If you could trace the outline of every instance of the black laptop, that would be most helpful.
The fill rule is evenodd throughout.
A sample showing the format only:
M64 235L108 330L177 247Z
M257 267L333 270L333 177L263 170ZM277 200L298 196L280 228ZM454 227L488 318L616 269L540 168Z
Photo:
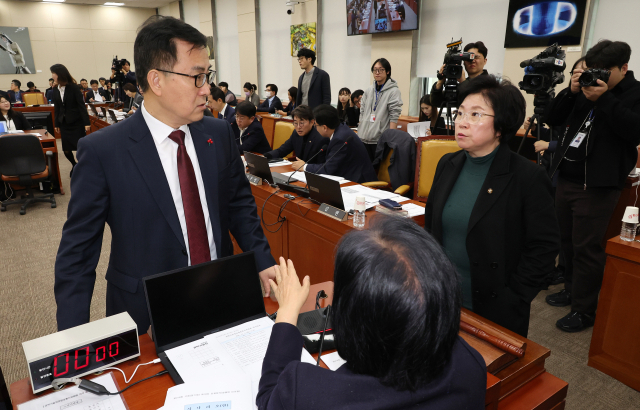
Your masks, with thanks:
M320 203L324 203L345 211L340 184L338 181L305 171L305 175L309 191L309 198Z
M205 263L147 277L143 281L152 330L153 338L158 356L176 384L184 383L182 379L167 356L165 351L201 338L207 335L253 320L266 316L260 280L253 251L220 259Z
M279 173L270 171L269 161L266 157L254 154L250 152L244 151L244 156L246 163L247 161L248 173L266 180L271 184L277 183L296 182L299 181L293 177L289 181L289 177Z

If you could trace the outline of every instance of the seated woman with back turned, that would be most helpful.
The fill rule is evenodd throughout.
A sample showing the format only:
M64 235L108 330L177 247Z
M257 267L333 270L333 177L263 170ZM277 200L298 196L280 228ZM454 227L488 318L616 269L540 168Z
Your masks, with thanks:
M276 268L276 283L269 281L280 306L263 364L257 403L259 409L408 409L485 409L486 369L483 358L458 335L460 319L460 289L455 270L435 240L412 220L378 215L367 230L353 230L345 235L338 246L335 262L333 307L331 311L337 352L347 362L337 370L332 371L300 361L303 339L296 325L299 311L309 294L309 278L305 277L301 285L291 261L280 258L280 266Z
M520 91L506 80L501 83L491 76L479 76L469 81L460 97L461 103L455 117L455 139L461 150L444 156L439 160L425 210L425 227L443 246L446 253L456 267L461 279L464 307L514 332L527 337L531 302L545 285L545 277L553 271L559 250L559 230L554 208L551 183L544 169L510 150L507 141L515 135L524 120L526 103Z

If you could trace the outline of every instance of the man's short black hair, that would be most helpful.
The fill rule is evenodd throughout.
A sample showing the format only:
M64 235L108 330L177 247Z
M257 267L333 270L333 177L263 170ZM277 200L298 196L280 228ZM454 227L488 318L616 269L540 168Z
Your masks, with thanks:
M310 58L311 60L312 65L314 65L316 60L316 53L312 50L307 48L303 48L298 51L297 56L297 57L301 57Z
M524 121L526 110L526 102L520 90L504 78L501 83L494 77L490 75L484 75L471 79L467 85L463 88L458 101L463 102L466 97L476 94L481 94L494 111L494 130L500 133L500 142L503 143L513 137L520 128Z
M236 108L236 114L242 115L250 118L255 116L257 110L255 105L249 101L246 101L246 100L239 103Z
M312 109L307 105L301 105L294 108L291 114L291 117L295 119L296 117L302 120L306 120L310 121L315 119L314 113Z
M212 97L214 101L216 101L220 99L224 102L225 100L225 93L220 88L216 87L211 87L210 92Z
M351 101L354 102L355 102L355 99L361 97L364 93L364 91L360 89L356 90L351 94Z
M274 93L274 95L277 95L278 91L278 87L274 84L267 84L266 87L270 87L271 91L275 92Z
M93 78L90 82L91 85L95 84L97 85L100 83L96 80L94 79Z
M19 89L21 86L21 82L19 80L15 79L11 81L15 84L13 85L17 86Z
M326 104L318 105L314 110L314 114L316 121L317 125L326 125L329 129L334 130L340 125L340 121L337 109L330 105Z
M86 81L84 82L88 81L84 78L83 78L79 81L83 82L81 81Z
M134 93L138 91L137 90L135 86L131 83L126 83L122 88L127 91Z
M136 79L143 92L148 90L147 74L154 69L172 70L177 61L177 52L175 40L181 40L193 44L192 49L206 48L206 36L190 25L176 18L155 15L148 18L139 29L134 44L134 59L137 71Z
M585 60L587 67L592 68L609 69L615 67L621 68L630 61L631 49L627 43L619 41L601 40L590 49L589 49L585 56Z
M391 66L389 62L386 58L380 58L375 61L374 62L371 67L371 71L373 74L374 66L378 63L380 63L385 70L387 74L387 78L391 78Z
M35 87L35 84L31 81L30 80L27 84L27 86L28 88Z
M102 77L101 78L100 76L99 81L106 81L106 78Z
M128 65L131 65L129 61L125 59L124 58L123 65L125 64ZM135 52L134 53L135 55Z
M218 85L220 87L224 87L228 89L228 83L226 82L219 82Z
M465 45L464 50L466 52L473 48L476 48L480 54L482 54L486 59L488 51L486 47L482 41L478 41L473 43L467 43L469 44Z
M334 290L332 316L337 351L346 362L345 366L353 373L377 377L383 385L400 390L415 391L437 378L449 362L459 331L461 303L461 292L456 271L436 240L412 220L386 216L375 216L367 230L352 230L343 237L337 247L334 269Z
M50 78L49 81L56 81L52 78Z

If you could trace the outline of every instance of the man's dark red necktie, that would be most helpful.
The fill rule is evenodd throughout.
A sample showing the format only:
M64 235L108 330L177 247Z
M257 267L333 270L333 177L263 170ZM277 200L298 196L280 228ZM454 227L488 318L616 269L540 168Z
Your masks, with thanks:
M178 144L177 159L177 163L183 206L187 228L191 265L207 262L211 260L210 251L204 215L193 166L184 144L185 133L180 130L175 130L168 137Z

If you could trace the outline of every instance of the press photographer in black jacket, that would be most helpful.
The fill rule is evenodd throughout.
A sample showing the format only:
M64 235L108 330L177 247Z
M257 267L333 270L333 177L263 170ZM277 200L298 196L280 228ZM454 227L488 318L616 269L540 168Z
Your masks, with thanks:
M637 147L640 143L640 84L628 68L631 50L627 43L602 40L586 53L586 67L608 70L610 74L608 81L597 80L597 85L581 86L582 69L574 70L569 87L561 92L547 107L544 122L550 125L567 126L565 134L561 136L551 168L552 175L558 172L558 181L556 194L556 209L561 232L562 250L566 258L565 289L559 293L546 296L547 303L553 306L571 306L571 312L557 321L556 325L563 331L576 332L592 326L594 322L605 262L605 251L601 244L627 176L635 166L637 159Z

